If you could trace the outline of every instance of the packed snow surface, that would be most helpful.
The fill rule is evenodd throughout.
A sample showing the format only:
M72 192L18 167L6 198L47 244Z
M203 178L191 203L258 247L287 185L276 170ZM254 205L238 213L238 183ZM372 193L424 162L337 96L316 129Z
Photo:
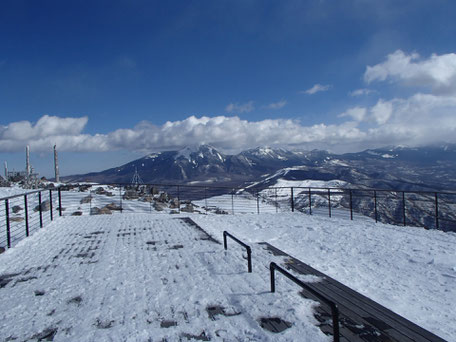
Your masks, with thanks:
M276 295L270 294L267 266L270 261L277 261L254 242L268 242L448 341L456 340L456 234L424 229L380 224L368 219L355 221L294 213L274 213L223 215L187 214L215 239L220 240L224 229L253 246L253 274L247 274L245 255L238 245L231 246L225 253L221 245L201 239L201 233L184 225L176 214L120 214L99 216L62 217L0 256L0 278L9 282L0 291L2 306L8 308L1 313L0 339L37 340L44 334L55 332L54 341L159 341L165 338L171 341L183 336L210 336L212 340L295 341L299 340L316 341L331 339L320 332L312 315L312 302L299 298L297 287L282 279ZM292 323L292 327L277 335L260 328L258 321L264 316L281 318ZM212 306L223 307L226 314L209 319L207 309Z
M295 341L303 339L309 341L330 341L329 337L320 332L312 312L315 302L301 298L295 285L284 282L274 294L269 292L268 262L281 262L281 258L275 257L259 245L252 246L254 255L253 273L247 273L245 259L241 248L234 243L226 253L222 245L209 239L205 233L182 220L166 215L135 214L103 216L62 217L0 256L0 270L2 307L8 310L1 310L0 340L37 341L43 340L68 341L173 341L194 339L220 341ZM269 332L260 326L261 319L277 317L291 323L291 327L279 333ZM314 277L306 281L319 281Z
M192 218L207 231L216 235L223 229L231 232L246 242L266 241L271 244L372 299L377 302L448 341L456 341L456 311L454 307L456 300L456 234L418 228L394 226L377 223L371 220L355 221L339 218L328 218L297 213L287 213L271 214L266 213L259 215L250 214L240 215L199 215Z
M3 198L20 194L21 194L32 191L29 189L25 189L18 186L14 186L10 187L0 187L0 198Z

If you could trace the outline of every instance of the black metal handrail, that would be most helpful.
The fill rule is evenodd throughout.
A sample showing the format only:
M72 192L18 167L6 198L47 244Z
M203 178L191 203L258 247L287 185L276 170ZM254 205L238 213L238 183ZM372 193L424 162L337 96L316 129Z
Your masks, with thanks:
M11 199L23 196L26 194L29 195L40 192L46 189L38 189L40 190L36 190L24 192L17 194L5 197L0 198L0 202L1 201L8 199Z
M224 249L227 250L227 237L229 237L236 242L245 248L247 252L248 268L248 273L252 273L252 267L251 254L252 254L250 246L249 246L238 239L231 234L226 231L223 232L224 245Z
M275 269L281 273L289 279L304 289L311 293L319 299L327 304L331 309L332 319L333 323L333 334L334 342L339 342L340 338L339 329L339 311L337 305L332 301L311 287L288 272L284 269L273 262L271 262L270 265L271 292L275 292Z
M6 233L6 240L0 242L7 248L12 248L14 241L18 241L25 237L28 237L33 229L30 225L35 225L40 228L43 228L45 223L44 211L43 206L44 204L42 196L43 193L49 192L47 201L49 206L49 217L50 221L54 221L54 207L53 203L54 201L52 192L57 190L58 198L57 198L59 205L58 209L59 211L59 216L62 216L62 196L60 187L53 189L41 189L23 193L3 198L0 199L0 201L4 201L5 213L1 218L1 225L2 227L4 222ZM16 221L16 216L11 216L11 208L15 214L15 209L12 200L16 200L16 204L18 204L16 199L23 197L24 212L19 221L24 220L25 233L21 234L22 229L20 224L11 224ZM28 197L33 194L37 194L37 202L38 204L34 210L37 212L35 221L30 221L29 202Z

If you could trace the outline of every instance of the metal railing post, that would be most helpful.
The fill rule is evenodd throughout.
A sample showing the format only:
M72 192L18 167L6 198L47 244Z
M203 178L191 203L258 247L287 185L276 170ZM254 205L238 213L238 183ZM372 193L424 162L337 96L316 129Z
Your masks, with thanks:
M59 216L62 216L62 202L61 193L61 189L59 186L58 191L58 196L59 212Z
M352 191L350 188L349 193L349 198L350 204L349 202L350 208L350 219L353 220L353 212L352 197Z
M89 215L92 215L92 209L91 211L92 207L92 190L89 190Z
M122 201L122 185L120 185L119 190L119 196L120 206L120 210L121 214L123 212Z
M402 204L403 210L403 225L406 226L406 216L405 199L405 193L403 190L402 195L402 202L403 206Z
M331 199L330 195L331 196L330 190L328 187L328 209L329 217L331 217Z
M277 188L273 189L275 190L275 201L276 213L278 213L279 204L277 200Z
M251 273L252 273L252 262L251 258L252 252L250 246L247 245L241 241L231 234L226 231L224 231L223 234L224 245L224 249L227 250L227 237L229 237L236 242L245 248L247 252L248 268L248 272Z
M7 198L5 201L6 223L6 227L7 241L7 247L10 248L11 248L11 236L10 227L9 208L9 201Z
M24 201L25 219L26 237L30 236L29 235L29 224L28 209L28 205L27 194L25 194L24 197Z
M259 193L257 190L257 214L260 214L259 199Z
M438 199L438 194L436 191L435 196L435 219L436 229L439 229L439 216Z
M311 194L311 189L309 186L308 190L308 194L309 208L309 214L312 215L312 209Z
M377 194L375 190L374 191L374 209L375 221L377 224L378 220L377 204Z
M297 278L275 263L271 261L270 266L270 278L271 292L275 293L275 269L281 273L286 277L302 288L308 291L320 300L329 306L331 310L333 330L333 341L338 342L340 341L339 322L339 311L337 305L326 297L302 281Z
M205 206L206 216L208 212L207 196L207 187L205 187L204 190Z
M181 212L180 199L180 187L181 186L177 185L177 196L178 206L178 210L179 214Z
M232 189L231 198L232 213L234 216L234 189Z
M39 212L40 224L40 228L43 228L43 224L42 209L42 200L41 191L38 192L39 206Z
M293 187L291 187L291 211L294 212L294 196Z
M49 194L50 210L50 218L52 222L53 220L53 210L52 195L52 190L49 190Z

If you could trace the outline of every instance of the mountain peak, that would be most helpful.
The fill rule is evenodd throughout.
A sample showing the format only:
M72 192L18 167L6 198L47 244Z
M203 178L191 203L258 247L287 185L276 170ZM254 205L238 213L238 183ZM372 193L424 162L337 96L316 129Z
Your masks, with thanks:
M204 144L198 145L189 145L179 150L175 156L175 159L187 159L189 162L199 157L201 158L213 156L223 161L225 159L222 155L217 149L210 145Z

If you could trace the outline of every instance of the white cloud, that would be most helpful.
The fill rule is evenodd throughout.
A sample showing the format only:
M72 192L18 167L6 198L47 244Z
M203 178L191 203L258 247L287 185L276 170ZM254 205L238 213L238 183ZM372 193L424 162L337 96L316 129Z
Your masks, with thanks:
M379 99L373 106L352 106L338 116L347 120L339 124L328 124L306 125L296 120L281 119L254 121L243 120L236 116L195 117L191 116L183 120L167 122L160 127L144 120L132 128L122 128L109 133L92 135L83 133L88 117L68 118L45 115L35 123L24 121L13 122L5 126L0 126L0 152L22 151L28 143L35 152L51 151L53 145L57 144L60 151L100 151L123 150L142 152L177 149L187 145L207 143L226 151L234 151L264 145L294 148L320 148L343 152L394 144L414 146L444 141L456 144L456 93L441 92L443 85L447 90L451 88L450 79L439 73L442 69L451 71L447 59L452 59L452 53L446 58L434 55L428 60L417 62L418 54L407 56L401 52L396 52L387 57L387 62L366 69L365 78L367 82L397 79L407 81L426 80L432 87L433 93L417 93L407 98ZM231 104L227 106L226 111L243 113L253 110L253 100L243 104ZM266 106L271 109L282 108L287 102L283 100ZM316 85L308 91L313 92L328 86ZM363 93L364 89L358 89L359 93Z
M456 142L456 117L454 114L456 110L456 97L452 96L443 96L419 93L405 99L396 98L387 101L381 99L374 105L369 108L353 107L338 116L343 117L350 116L356 120L361 119L369 127L361 131L367 136L356 149L396 144L414 146L423 145L440 142ZM349 143L348 140L343 143Z
M250 112L254 110L254 103L253 101L249 101L249 102L243 104L235 103L231 103L226 106L225 111L229 113L246 113Z
M393 102L385 102L384 100L380 99L370 110L371 117L377 124L381 125L387 122L390 118L393 113Z
M271 103L266 106L265 107L265 108L270 109L280 109L287 105L287 101L286 100L282 100L275 103Z
M51 151L53 144L57 144L60 151L78 151L99 152L115 150L126 150L146 153L154 151L177 149L187 145L207 143L226 151L237 151L262 145L277 146L292 148L319 148L342 152L393 144L418 145L441 141L456 142L456 118L454 114L456 106L456 97L427 94L417 94L407 99L380 100L370 108L354 107L339 115L350 119L338 125L319 124L307 126L299 121L283 119L253 121L243 120L236 116L197 117L191 116L181 121L170 121L160 126L144 121L132 128L119 129L109 133L92 135L81 133L88 118L62 118L45 116L37 122L49 120L54 123L53 129L41 130L40 125L25 121L12 123L7 126L0 127L0 152L22 151L28 143L34 152ZM73 128L68 127L68 122L74 122Z
M97 144L98 151L103 145L97 135L93 136L87 135L81 133L88 121L88 117L72 118L70 117L66 118L44 115L34 124L28 121L20 121L11 123L6 126L0 126L0 149L2 152L23 150L26 144L37 150L42 151L49 149L52 145L56 143L64 149L75 150L84 150L90 146Z
M366 88L360 88L362 89L357 89L353 91L349 92L349 95L353 97L360 96L364 96L368 95L375 92L374 91L374 90Z
M400 81L407 85L418 86L426 86L431 87L433 92L443 94L452 93L456 93L456 54L452 53L441 55L432 54L428 59L420 60L419 54L415 53L408 55L398 49L397 51L387 56L386 61L382 63L372 66L368 66L364 74L364 80L368 83L375 81L383 81L387 80L396 81Z
M346 139L357 139L363 137L364 133L359 131L353 123L345 123L341 125L328 125L322 124L311 126L303 126L299 121L282 119L255 121L243 120L236 116L232 117L221 116L213 117L199 117L191 116L184 120L168 122L159 127L148 122L142 122L130 129L121 129L105 134L88 135L75 130L68 135L59 135L58 130L45 132L35 135L27 132L37 130L38 123L34 125L29 122L12 123L5 127L1 127L0 140L0 152L22 151L28 143L35 152L52 150L53 144L57 144L60 151L91 151L126 150L146 152L151 151L173 149L191 144L208 143L225 150L238 150L262 145L283 146L294 146L317 143L338 143ZM10 129L19 125L26 127L26 136L18 131ZM55 121L65 123L69 120L78 120L73 118L57 118L53 117ZM86 118L80 118L80 122L86 122Z
M339 115L339 117L350 117L356 121L363 121L366 116L367 110L366 108L362 107L354 107L347 110L347 111Z
M327 91L331 88L332 88L332 85L327 85L315 84L313 87L308 89L304 91L301 91L301 93L304 93L310 95L314 94L318 92L322 92Z

